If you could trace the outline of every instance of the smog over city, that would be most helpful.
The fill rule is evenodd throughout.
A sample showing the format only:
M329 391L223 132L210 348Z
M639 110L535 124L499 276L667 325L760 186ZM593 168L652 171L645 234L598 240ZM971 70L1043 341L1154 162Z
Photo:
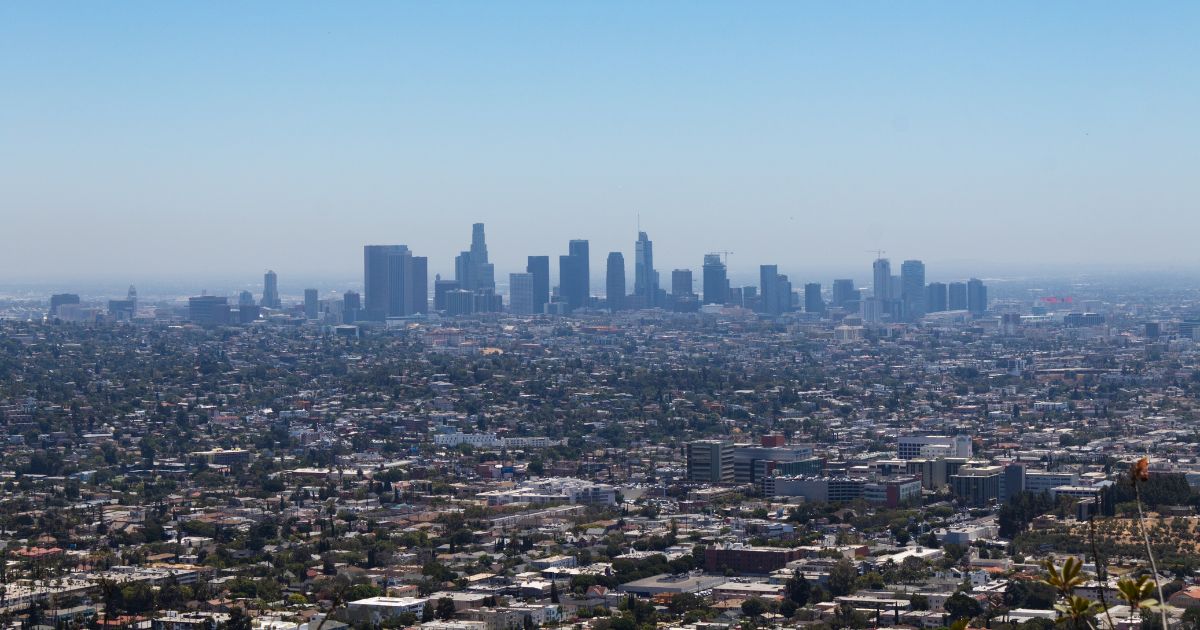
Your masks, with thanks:
M423 630L742 630L789 629L1200 630L1200 180L1200 3L856 2L567 2L155 3L0 3L0 510L0 629L301 630L416 628Z

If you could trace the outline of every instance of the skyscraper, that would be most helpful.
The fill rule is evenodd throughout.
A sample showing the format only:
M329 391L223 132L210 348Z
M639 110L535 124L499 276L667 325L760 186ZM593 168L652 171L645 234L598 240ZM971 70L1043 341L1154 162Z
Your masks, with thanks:
M901 270L901 298L903 309L903 317L907 320L911 321L919 319L925 314L927 308L925 301L925 266L923 262L918 260L907 260L902 263Z
M820 283L806 283L804 289L804 297L805 311L809 313L824 313L825 309L825 304L822 295L822 288Z
M570 310L587 307L590 297L590 281L589 244L587 240L577 239L569 241L568 255L560 257L560 293Z
M78 294L62 293L64 294L53 294L50 299L49 315L53 317L57 315L60 306L69 305L76 305L80 304L80 299Z
M648 238L646 232L639 231L638 239L635 244L635 281L634 294L642 298L644 307L654 307L658 296L659 276L653 265L653 243Z
M622 252L610 252L607 257L606 276L606 299L609 310L614 311L625 309L626 280L624 259Z
M783 305L780 294L780 287L778 269L778 265L760 265L760 279L761 299L759 300L760 312L771 315L777 315L783 312Z
M549 256L528 256L526 272L531 274L533 278L533 313L543 313L550 298L550 279Z
M953 282L948 285L948 302L949 310L953 311L962 310L967 310L968 303L967 292L967 284L960 282Z
M937 282L932 282L927 285L926 290L926 309L929 313L946 311L948 307L947 286L945 283Z
M704 255L703 270L703 304L724 304L728 301L729 285L726 266L722 261L720 254L713 253Z
M304 289L304 310L306 319L313 320L317 319L319 310L319 306L318 289Z
M878 258L873 264L873 297L884 302L887 302L893 299L891 269L889 260L884 258Z
M691 269L675 269L672 273L672 296L679 298L690 297L694 296L694 292L693 275Z
M534 274L528 272L524 273L509 273L509 297L510 311L514 314L525 315L534 314Z
M464 290L475 291L495 290L494 267L488 260L488 252L485 240L484 223L474 223L472 227L472 242L469 250L460 253L455 260L456 279Z
M983 282L976 278L971 278L967 283L966 287L967 297L967 310L974 315L982 315L988 310L988 302L987 289Z
M836 308L845 308L851 302L857 302L859 299L859 292L855 286L852 279L835 279L832 288L832 306Z
M390 316L404 316L428 312L428 271L427 258L413 256L405 245L366 245L364 249L364 259L365 319L382 320Z
M266 308L277 309L282 308L277 286L277 274L272 270L268 270L264 275L264 288L260 305Z

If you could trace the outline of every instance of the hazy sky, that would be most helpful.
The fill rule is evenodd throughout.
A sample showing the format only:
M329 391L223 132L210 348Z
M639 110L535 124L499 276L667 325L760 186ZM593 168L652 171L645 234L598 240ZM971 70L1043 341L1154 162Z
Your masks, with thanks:
M590 238L593 272L600 273L607 250L622 249L631 274L637 215L653 240L665 284L673 267L698 267L705 251L730 250L735 273L773 262L800 280L808 270L854 265L865 282L875 247L894 259L924 258L931 267L1003 264L1182 266L1200 264L1200 121L1200 3L1036 2L497 2L3 2L0 12L0 277L7 280L239 276L256 281L267 267L287 278L359 274L364 243L403 243L429 258L431 273L452 271L452 256L469 243L471 221L484 221L498 276L523 269L526 254L565 254L568 238Z

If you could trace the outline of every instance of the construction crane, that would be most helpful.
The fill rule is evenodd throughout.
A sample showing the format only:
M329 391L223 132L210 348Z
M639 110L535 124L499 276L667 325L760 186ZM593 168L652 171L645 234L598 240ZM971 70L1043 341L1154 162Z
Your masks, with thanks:
M719 250L711 253L722 254L724 257L723 261L726 266L728 266L728 256L735 253L731 251L727 251Z
M878 249L874 250L866 250L867 252L876 253L877 257L876 259L882 259L882 254L886 253L886 250Z

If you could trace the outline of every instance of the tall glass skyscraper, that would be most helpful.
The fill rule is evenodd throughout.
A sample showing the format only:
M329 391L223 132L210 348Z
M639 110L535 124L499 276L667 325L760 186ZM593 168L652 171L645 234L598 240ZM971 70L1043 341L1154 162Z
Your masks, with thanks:
M729 286L726 265L722 262L720 254L705 254L703 265L703 304L724 304L728 302Z
M635 273L634 294L642 298L645 307L652 307L656 305L659 286L659 276L653 265L653 243L648 238L646 232L639 231L639 237L635 244Z
M533 289L533 313L543 313L550 298L550 277L549 256L528 256L526 272L532 275Z
M610 311L622 310L625 306L626 283L624 258L622 252L610 252L607 257L606 278L606 300Z

